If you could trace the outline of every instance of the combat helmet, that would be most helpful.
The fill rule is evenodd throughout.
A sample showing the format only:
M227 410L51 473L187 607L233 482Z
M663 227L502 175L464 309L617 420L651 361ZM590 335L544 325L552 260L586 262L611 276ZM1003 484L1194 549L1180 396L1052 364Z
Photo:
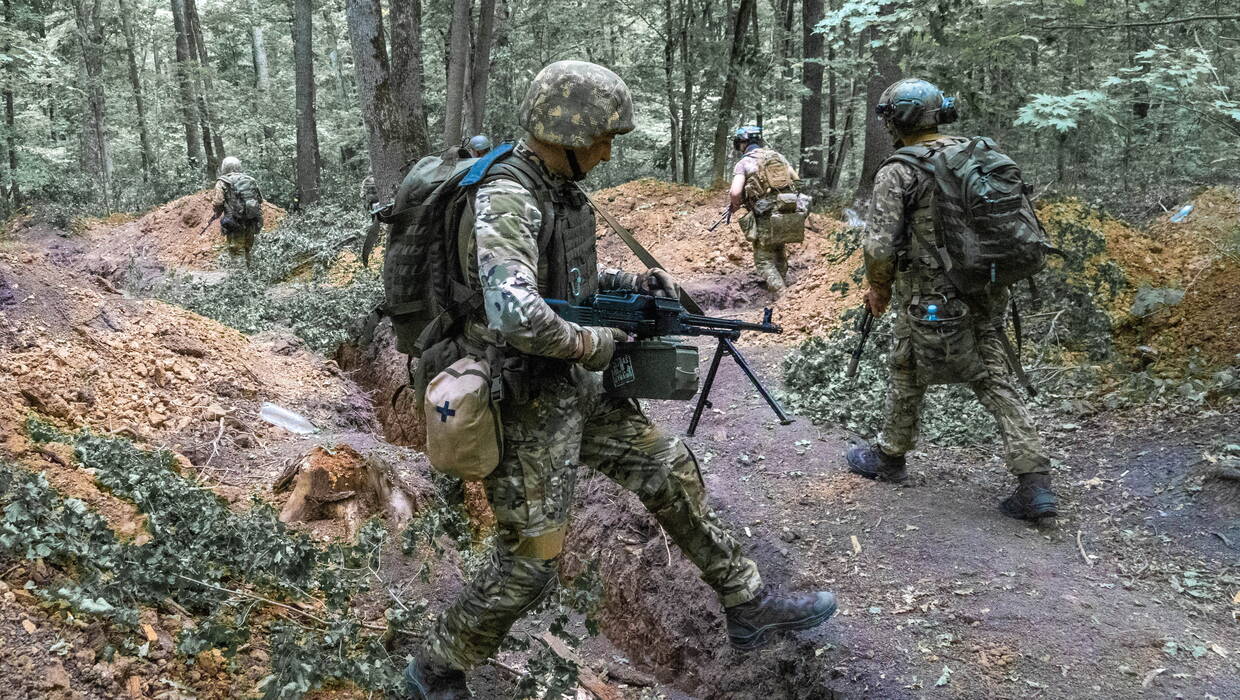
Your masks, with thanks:
M486 153L492 149L492 142L485 134L478 134L468 140L468 147L472 150L479 153Z
M229 156L223 159L219 168L219 175L222 175L237 172L241 172L242 168L241 162L237 157Z
M753 125L746 125L740 127L734 132L732 142L734 149L740 150L743 143L755 143L762 146L764 144L762 127Z
M956 97L948 97L935 85L922 79L906 78L891 85L883 92L875 109L875 113L894 137L908 136L932 130L938 125L955 122L958 116Z
M601 135L628 133L634 129L632 98L628 87L620 77L609 69L585 61L558 61L543 68L532 81L519 109L519 124L532 136L541 141L569 149L590 147Z

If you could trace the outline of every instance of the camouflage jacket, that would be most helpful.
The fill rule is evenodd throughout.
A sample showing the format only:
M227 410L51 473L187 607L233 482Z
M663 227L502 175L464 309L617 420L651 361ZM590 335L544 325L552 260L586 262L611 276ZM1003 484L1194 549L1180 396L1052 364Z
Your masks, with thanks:
M493 345L506 344L523 353L559 359L573 359L580 353L579 325L561 319L542 298L540 291L548 262L539 260L539 235L543 222L542 207L534 194L512 179L495 179L478 186L473 204L473 236L461 246L462 263L471 285L482 290L485 309L466 326L465 336L469 342ZM637 276L615 269L595 270L599 290L632 289L637 286ZM519 142L512 157L524 158L539 165L548 181L568 183L567 179L550 171L524 142Z

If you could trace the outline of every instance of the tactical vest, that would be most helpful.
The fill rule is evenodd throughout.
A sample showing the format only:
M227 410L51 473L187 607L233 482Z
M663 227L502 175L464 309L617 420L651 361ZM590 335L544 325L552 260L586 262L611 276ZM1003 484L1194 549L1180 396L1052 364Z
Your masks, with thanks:
M595 217L586 196L575 183L567 181L556 182L546 177L541 168L517 152L491 168L483 183L501 179L515 181L534 195L542 214L542 222L538 235L538 290L544 298L568 300L571 304L581 304L597 292L598 278ZM473 221L471 215L463 220L460 235L473 237ZM467 277L471 284L477 284L476 257L470 263ZM475 250L475 246L462 240L460 250Z
M901 241L897 241L897 248L904 251L902 257L914 271L929 277L934 276L941 266L932 249L926 246L925 242L935 241L935 223L933 205L934 177L920 169L914 167L916 183L904 197L906 227ZM966 140L958 137L946 137L935 142L941 144L945 142L953 143Z

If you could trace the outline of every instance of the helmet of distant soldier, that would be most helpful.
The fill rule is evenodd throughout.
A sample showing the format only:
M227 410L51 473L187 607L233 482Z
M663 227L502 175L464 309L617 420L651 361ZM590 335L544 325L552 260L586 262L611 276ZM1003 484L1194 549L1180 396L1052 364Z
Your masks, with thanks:
M740 127L734 132L732 141L734 149L739 150L743 147L743 144L755 144L764 145L762 127L754 125L746 125Z
M241 162L237 157L230 156L223 159L219 168L219 175L237 172L241 172L242 168Z
M619 76L607 68L584 61L559 61L546 66L533 78L519 109L519 123L531 136L541 141L567 148L588 148L601 136L629 133L634 129L632 97L629 88Z
M490 151L492 148L492 143L486 135L482 134L478 134L469 139L468 144L468 148L478 153L484 153Z
M936 126L953 122L958 118L957 100L953 97L948 97L935 85L922 79L906 78L891 85L883 92L875 108L875 113L894 137L914 135L934 130Z

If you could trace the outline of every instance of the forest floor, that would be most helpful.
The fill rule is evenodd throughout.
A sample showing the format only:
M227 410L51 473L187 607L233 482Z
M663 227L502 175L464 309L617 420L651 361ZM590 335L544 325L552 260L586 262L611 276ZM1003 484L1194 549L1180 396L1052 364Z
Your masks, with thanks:
M604 581L600 637L588 640L580 652L591 677L577 696L604 698L989 698L1240 697L1240 487L1209 476L1218 460L1240 458L1240 407L1100 409L1044 426L1064 510L1055 527L1039 529L1002 517L994 507L1012 488L995 446L924 449L911 455L912 485L899 489L848 476L840 458L852 434L803 419L781 427L741 374L725 362L697 437L687 439L698 458L713 505L758 562L768 583L782 588L834 590L841 613L817 630L788 636L759 653L741 654L727 647L722 614L709 591L635 500L598 475L582 475L566 573L596 558ZM188 311L119 290L136 265L144 277L170 270L219 275L217 240L188 236L205 222L202 200L191 196L135 220L100 222L77 235L19 221L0 242L0 457L46 475L53 486L101 513L120 537L141 541L146 518L130 502L107 491L64 450L31 442L21 424L32 411L63 427L88 427L177 452L185 473L241 511L253 493L281 508L288 496L270 492L284 468L323 446L343 446L391 465L425 510L435 501L424 456L405 445L418 442L392 413L399 358L381 352L364 379L311 352L294 335L273 331L250 337ZM198 622L175 608L143 608L148 652L105 655L119 634L106 624L73 617L28 592L65 576L43 562L0 555L0 653L6 660L4 697L219 698L253 695L272 662L269 641L258 638L228 662L209 652L188 658L173 651L176 635ZM758 280L736 225L705 234L722 203L722 194L645 180L604 191L599 197L710 309L751 318L772 302ZM1184 302L1156 324L1125 322L1115 310L1124 350L1148 342L1165 356L1187 355L1189 344L1221 361L1238 352L1237 264L1218 260L1200 234L1123 227L1108 232L1133 280L1154 286L1188 283ZM775 388L783 358L799 339L830 330L842 310L858 303L856 285L833 291L857 269L858 257L837 255L843 223L815 214L806 244L793 249L791 290L774 307L787 333L745 345L751 364ZM380 625L389 595L428 602L430 615L443 607L462 583L469 553L450 550L430 579L416 576L428 553L384 556L383 589L360 603L361 619ZM509 698L526 656L508 652L470 677L479 698ZM1202 227L1234 226L1240 218L1236 197L1211 191L1198 200ZM321 432L299 436L257 418L262 402L274 402L311 420ZM648 412L670 431L682 432L692 405L651 401ZM634 267L617 240L600 238L600 263ZM323 538L346 536L348 524L322 520L296 526ZM312 697L367 697L347 684ZM545 618L534 618L517 629L536 636Z

